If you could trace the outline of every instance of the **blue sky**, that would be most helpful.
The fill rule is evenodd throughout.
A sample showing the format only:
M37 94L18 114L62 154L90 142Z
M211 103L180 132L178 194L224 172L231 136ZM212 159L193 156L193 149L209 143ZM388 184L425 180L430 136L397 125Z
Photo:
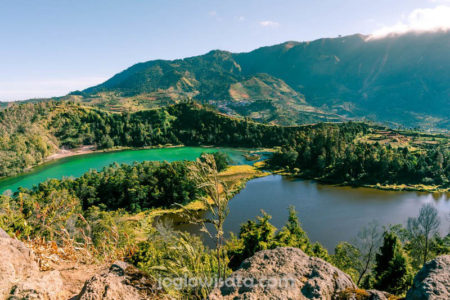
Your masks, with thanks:
M101 82L135 63L159 58L171 59L203 54L212 49L222 49L236 52L249 51L261 46L279 43L289 40L305 41L325 37L332 37L356 33L371 34L420 28L449 27L450 13L450 0L296 0L188 0L122 0L0 0L0 101L64 95L70 91L84 88Z

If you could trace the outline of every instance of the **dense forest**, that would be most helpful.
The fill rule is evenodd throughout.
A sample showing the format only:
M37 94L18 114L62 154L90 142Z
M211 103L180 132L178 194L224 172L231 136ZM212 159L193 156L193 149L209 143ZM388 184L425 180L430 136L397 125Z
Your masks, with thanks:
M281 147L268 162L270 169L284 169L293 174L309 178L316 178L324 181L357 185L362 184L414 184L435 185L445 188L449 186L450 170L450 152L447 141L428 145L428 147L405 145L393 146L389 143L373 143L365 142L359 139L374 129L365 123L352 122L331 124L327 123L295 127L287 127L260 124L247 119L232 118L189 101L163 108L130 113L111 113L100 110L64 102L45 102L16 105L10 108L0 111L0 177L17 174L32 166L42 162L59 148L74 148L83 145L96 145L98 149L110 149L114 147L135 147L156 146L172 144L229 146L254 148L261 147Z
M219 114L215 111L190 102L186 102L160 109L143 111L131 114L126 113L112 114L96 110L86 109L80 109L76 115L70 112L60 114L51 122L51 128L55 128L55 135L60 140L62 145L73 147L85 144L97 144L99 148L110 148L114 146L126 146L137 147L170 144L201 145L208 145L242 147L271 147L287 143L296 131L294 127L284 127L265 125L248 120L233 118Z
M47 121L50 117L50 108L56 106L51 103L40 103L38 104L25 104L15 105L11 108L0 110L0 178L5 176L14 175L23 171L27 168L35 165L44 161L46 157L58 150L59 144L58 139L48 131Z
M37 235L43 237L47 237L53 233L48 227L58 226L47 222L53 222L52 218L63 217L68 209L72 213L84 213L93 208L106 212L122 210L133 214L153 208L169 208L176 204L185 205L204 196L202 189L197 186L190 173L190 166L197 163L205 163L204 158L206 154L202 154L197 162L186 161L172 162L154 162L148 161L129 165L125 164L113 164L100 171L92 170L77 178L50 179L37 185L30 189L21 188L13 194L0 196L0 200L3 210L0 210L0 225L8 231L13 232L18 236ZM210 155L218 169L224 170L228 165L228 159L225 154L217 152ZM3 215L5 207L18 209L17 216ZM53 210L61 212L52 215Z
M446 145L438 145L430 149L420 149L412 150L408 147L393 147L389 144L371 143L358 143L354 141L356 136L366 131L367 127L357 124L344 124L340 126L317 126L310 130L297 133L296 137L272 156L268 162L268 166L273 169L287 169L290 173L309 178L316 178L327 182L342 183L355 185L366 184L415 184L436 185L448 188L450 181L450 148Z
M164 108L133 113L110 113L96 109L66 103L50 102L39 102L41 103L15 105L10 108L0 111L0 177L14 175L22 172L26 169L44 161L47 156L56 152L58 147L69 149L84 145L96 145L98 149L107 149L124 146L129 147L157 146L170 144L232 146L237 147L271 147L288 143L295 132L295 128L272 126L260 124L249 120L238 119L219 114L213 110L204 108L194 103L182 103Z

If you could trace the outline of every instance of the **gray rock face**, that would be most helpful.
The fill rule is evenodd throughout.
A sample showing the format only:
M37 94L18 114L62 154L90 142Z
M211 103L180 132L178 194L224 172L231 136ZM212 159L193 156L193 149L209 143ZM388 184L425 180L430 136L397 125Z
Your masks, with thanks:
M433 299L450 299L450 255L444 255L446 256L441 256L425 264L415 277L411 288L407 293L406 300Z
M0 299L6 298L10 297L14 299L57 299L62 287L62 280L58 271L48 272L40 272L38 265L34 259L34 253L21 242L12 238L1 229L0 230Z
M128 299L132 300L147 299L156 299L158 292L156 283L147 277L141 272L134 267L124 262L118 261L113 264L108 271L102 273L94 276L86 282L81 292L75 299L80 300L105 300Z
M260 251L250 258L245 260L241 265L239 269L235 272L225 281L223 286L215 288L209 297L212 300L221 299L332 299L340 291L347 289L355 289L356 286L349 276L330 264L319 258L310 257L299 249L287 247L270 250Z

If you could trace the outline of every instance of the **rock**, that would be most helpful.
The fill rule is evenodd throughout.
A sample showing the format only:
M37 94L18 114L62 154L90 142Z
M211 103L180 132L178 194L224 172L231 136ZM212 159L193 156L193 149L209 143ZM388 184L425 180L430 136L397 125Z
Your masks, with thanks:
M407 293L406 300L427 299L450 299L450 255L443 255L425 264L422 268L416 275L413 281L413 285Z
M332 299L336 296L338 292L347 289L356 289L356 286L348 275L321 259L309 256L297 248L286 247L272 250L265 250L257 253L252 257L245 260L237 271L233 272L231 276L225 280L224 284L220 287L216 287L209 296L210 300L220 299Z
M360 289L356 288L358 289L348 289L338 292L334 297L335 300L386 300L391 299L392 295L388 294L390 293L383 292L376 290L366 290Z
M102 299L106 300L125 299L129 300L140 299L155 299L159 293L156 282L147 277L146 275L134 267L124 262L118 261L111 265L110 269L94 276L86 282L79 295L74 298L76 300L98 300Z
M9 297L19 299L27 298L40 299L57 299L62 287L62 280L58 271L50 272L40 272L39 268L32 251L21 242L10 237L7 233L0 229L0 299Z
M391 295L389 293L376 290L367 290L368 294L367 300L386 300L390 299Z

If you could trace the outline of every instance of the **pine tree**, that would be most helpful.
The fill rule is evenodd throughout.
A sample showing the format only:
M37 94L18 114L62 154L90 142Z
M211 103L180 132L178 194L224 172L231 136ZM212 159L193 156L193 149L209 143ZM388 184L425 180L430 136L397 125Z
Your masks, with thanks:
M374 270L375 274L375 288L398 295L404 293L410 286L412 277L411 272L411 268L407 257L403 250L400 242L397 236L391 232L385 232L384 235L383 245L381 246L380 251L376 256L376 265Z
M308 236L302 228L295 209L292 205L289 208L289 216L287 224L282 228L275 238L279 246L284 246L284 247L288 246L295 247L299 248L305 252L309 252L308 251L310 247L310 242Z

